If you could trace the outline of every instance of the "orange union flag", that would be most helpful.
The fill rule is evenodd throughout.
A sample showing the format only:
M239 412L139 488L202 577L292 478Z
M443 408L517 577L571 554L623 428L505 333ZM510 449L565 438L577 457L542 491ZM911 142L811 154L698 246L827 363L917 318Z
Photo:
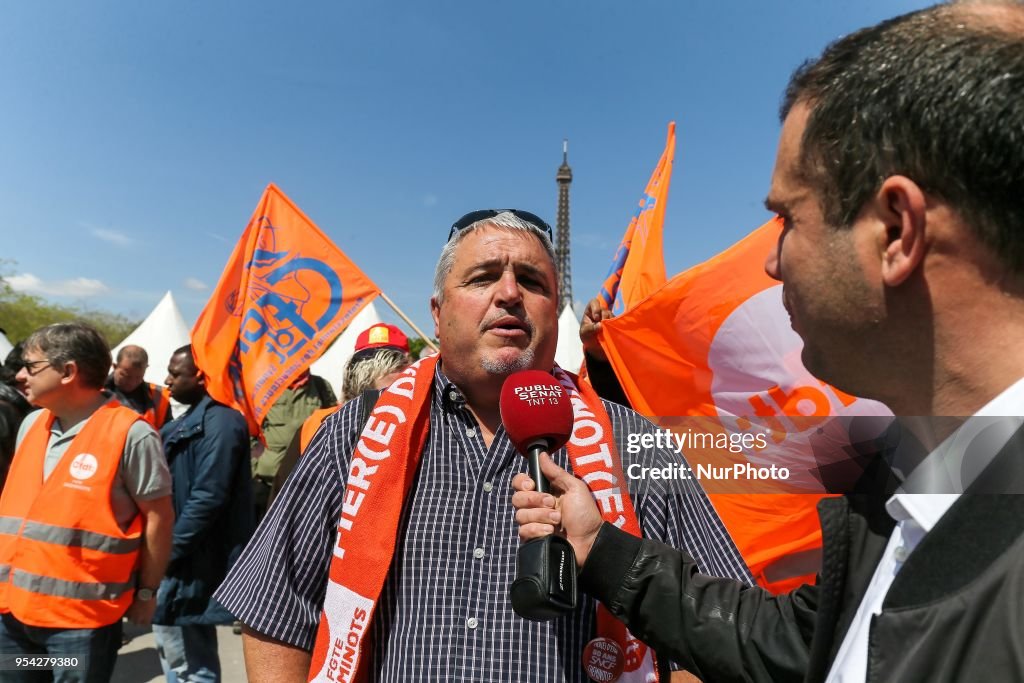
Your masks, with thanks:
M197 364L207 377L207 390L214 399L238 409L246 417L251 435L258 433L264 417L280 393L314 362L363 307L379 293L379 288L273 183L265 190L212 295L192 330L192 343Z
M776 245L781 225L773 219L721 254L674 277L665 286L626 313L602 323L599 339L633 407L674 432L686 457L760 585L782 591L813 579L815 563L820 560L821 533L815 505L826 491L819 472L848 461L849 420L856 417L890 415L884 405L845 394L813 377L801 363L802 341L792 329L782 302L782 286L764 273L764 258ZM763 481L719 476L739 470L765 472L786 467L788 476ZM693 446L707 435L749 438L736 448L713 445ZM700 465L720 467L704 477L697 469Z
M618 248L599 295L605 306L618 316L652 293L666 282L666 274L662 245L663 224L675 150L675 122L669 122L666 146Z

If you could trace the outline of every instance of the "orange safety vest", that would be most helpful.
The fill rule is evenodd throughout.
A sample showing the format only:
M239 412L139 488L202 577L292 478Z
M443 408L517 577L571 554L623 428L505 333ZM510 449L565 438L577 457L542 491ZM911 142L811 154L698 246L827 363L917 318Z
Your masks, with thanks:
M340 406L331 406L331 407L319 409L313 412L304 422L301 428L300 435L300 452L304 453L309 443L325 419L340 408Z
M163 425L165 421L170 407L169 398L169 390L165 387L161 387L154 384L147 384L149 389L152 406L143 413L143 419L158 431Z
M54 415L45 409L26 434L12 461L10 472L0 500L0 612L9 612L26 625L54 628L98 628L118 621L132 604L144 522L137 514L126 532L120 529L109 501L131 425L141 416L113 400L96 411L72 440L65 454L44 483L43 466Z

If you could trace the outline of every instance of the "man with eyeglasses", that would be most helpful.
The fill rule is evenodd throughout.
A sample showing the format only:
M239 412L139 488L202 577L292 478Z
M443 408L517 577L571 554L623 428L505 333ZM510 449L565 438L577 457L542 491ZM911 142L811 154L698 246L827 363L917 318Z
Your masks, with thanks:
M139 415L106 396L101 390L112 360L108 346L96 329L81 323L58 323L35 331L24 343L24 366L17 375L29 401L43 409L29 415L20 428L16 452L0 502L0 663L5 681L36 681L40 672L15 668L14 656L56 656L55 681L106 681L110 677L121 641L121 617L143 624L151 621L156 604L154 598L169 556L174 518L171 502L171 480L158 435Z
M514 614L507 595L516 571L517 531L506 501L513 476L526 468L500 423L499 396L504 380L516 370L549 370L580 395L580 412L591 425L608 424L609 429L584 428L591 452L625 467L639 459L624 448L627 434L654 433L654 426L628 408L601 400L554 367L559 295L549 226L533 214L515 210L486 210L469 213L453 225L437 265L430 306L441 348L439 358L420 359L384 391L364 426L361 396L324 421L250 545L216 596L245 626L244 644L249 681L352 680L366 674L369 681L588 681L583 654L594 655L594 637L615 629L587 599L573 612L548 622L527 621ZM638 521L637 531L695 553L705 571L750 582L750 575L702 490L692 481L673 491L662 480L642 480L623 500ZM656 665L645 646L621 631L620 664L650 674ZM645 454L644 463L658 467L680 462L678 454L659 451ZM566 466L581 454L571 442L552 456Z

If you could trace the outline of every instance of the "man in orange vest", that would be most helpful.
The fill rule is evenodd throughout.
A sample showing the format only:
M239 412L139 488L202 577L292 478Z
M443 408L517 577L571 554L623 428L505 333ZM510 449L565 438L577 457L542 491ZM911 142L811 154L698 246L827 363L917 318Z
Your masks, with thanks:
M142 415L145 420L158 431L171 418L169 399L169 395L164 387L143 381L148 365L148 354L143 347L135 345L127 345L118 350L114 367L104 386L104 390L108 392L123 405Z
M109 399L101 390L111 361L109 348L97 330L83 323L58 323L37 330L24 343L25 366L17 374L29 401L43 409L27 416L19 432L16 452L0 503L0 659L27 655L55 657L54 681L106 681L110 677L121 641L122 616L140 624L150 622L156 605L155 594L169 557L173 520L170 477L158 435L138 414ZM4 681L35 681L39 672L5 670Z

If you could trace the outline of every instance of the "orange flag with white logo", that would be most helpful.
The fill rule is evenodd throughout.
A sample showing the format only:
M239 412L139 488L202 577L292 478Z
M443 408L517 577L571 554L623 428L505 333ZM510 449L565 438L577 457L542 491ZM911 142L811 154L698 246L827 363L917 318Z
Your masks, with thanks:
M662 247L663 225L675 151L675 123L670 121L666 145L662 155L625 232L599 294L606 308L619 315L647 297L667 281Z
M269 184L233 252L214 291L191 332L195 361L206 377L207 390L213 398L244 413L252 435L258 433L264 417L282 391L314 362L356 314L381 291L275 184Z
M824 493L820 470L849 457L844 448L850 442L843 419L861 415L883 416L890 413L879 403L849 396L811 376L801 362L802 341L791 328L781 297L782 286L764 273L764 258L776 246L781 225L775 218L721 254L676 276L657 292L622 315L602 323L599 339L633 407L675 433L688 463L707 492L760 585L783 591L812 578L822 539L815 506Z

